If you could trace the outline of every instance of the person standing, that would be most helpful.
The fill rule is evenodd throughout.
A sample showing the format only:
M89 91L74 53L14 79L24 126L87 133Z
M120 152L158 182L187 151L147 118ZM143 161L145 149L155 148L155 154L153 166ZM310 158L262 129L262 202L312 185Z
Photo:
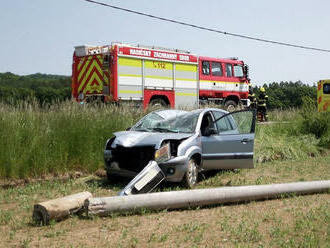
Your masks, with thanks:
M249 83L249 91L248 98L250 101L250 109L256 109L257 107L257 99L253 91L253 88L251 83Z
M258 101L258 112L260 112L262 117L262 120L260 121L268 121L267 107L268 97L265 91L265 88L263 87L260 88L260 93Z

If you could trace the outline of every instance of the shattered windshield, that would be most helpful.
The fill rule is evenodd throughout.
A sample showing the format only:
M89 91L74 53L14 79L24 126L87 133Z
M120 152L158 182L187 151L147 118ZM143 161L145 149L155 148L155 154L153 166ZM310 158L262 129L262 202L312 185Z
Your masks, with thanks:
M158 132L191 133L195 131L196 126L199 114L199 112L180 113L174 116L170 114L170 117L165 116L165 118L156 112L152 112L141 120L134 126L130 129L133 131L141 131Z

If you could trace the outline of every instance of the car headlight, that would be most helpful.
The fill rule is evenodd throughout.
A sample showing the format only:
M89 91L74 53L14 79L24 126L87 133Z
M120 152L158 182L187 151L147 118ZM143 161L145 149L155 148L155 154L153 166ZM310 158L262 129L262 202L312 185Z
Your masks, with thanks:
M166 143L155 152L155 160L157 163L161 163L166 161L170 159L171 157L170 148L170 144L168 143Z

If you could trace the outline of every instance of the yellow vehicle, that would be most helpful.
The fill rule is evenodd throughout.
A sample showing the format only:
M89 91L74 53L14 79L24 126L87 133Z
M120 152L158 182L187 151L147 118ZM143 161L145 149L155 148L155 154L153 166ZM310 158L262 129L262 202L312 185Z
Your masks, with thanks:
M319 112L330 112L330 79L326 80L321 80L318 82L317 93L318 111Z

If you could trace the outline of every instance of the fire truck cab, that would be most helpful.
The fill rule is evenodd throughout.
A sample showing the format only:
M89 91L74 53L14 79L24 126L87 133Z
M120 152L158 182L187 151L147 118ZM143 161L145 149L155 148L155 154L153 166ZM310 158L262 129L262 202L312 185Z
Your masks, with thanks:
M236 58L223 59L204 57L199 57L199 68L200 66L199 75L200 85L199 98L203 101L212 102L222 104L227 108L236 107L240 102L244 105L249 105L248 98L248 81L249 83L248 74L248 67L241 61Z
M207 103L211 102L223 104L228 108L234 107L240 103L244 105L249 105L248 94L248 69L244 62L235 58L221 59L198 56L182 50L145 46L135 46L119 43L113 43L112 45L102 46L76 46L73 54L72 77L72 98L79 102L89 102L97 99L103 102L114 102L133 101L140 104L145 108L149 105L161 105L173 108L192 107L198 107L200 103Z

